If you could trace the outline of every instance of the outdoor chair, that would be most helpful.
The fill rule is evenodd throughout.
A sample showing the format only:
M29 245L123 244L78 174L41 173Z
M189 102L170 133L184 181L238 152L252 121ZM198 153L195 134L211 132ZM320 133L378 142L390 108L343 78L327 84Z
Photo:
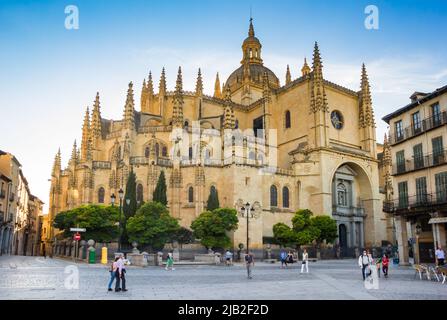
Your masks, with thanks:
M446 282L447 278L447 268L442 266L438 266L440 267L437 267L437 269L441 275L443 279L442 284L444 284Z
M415 270L415 276L413 277L417 278L416 277L419 273L420 280L422 280L422 274L426 273L425 274L427 275L427 279L431 280L430 279L430 277L428 268L426 266L422 265L414 264L413 267Z

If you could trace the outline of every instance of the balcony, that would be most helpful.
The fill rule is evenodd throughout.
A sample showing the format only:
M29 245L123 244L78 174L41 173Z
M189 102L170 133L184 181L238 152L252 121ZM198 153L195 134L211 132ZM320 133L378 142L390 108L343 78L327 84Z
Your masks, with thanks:
M6 196L6 192L3 188L1 191L0 189L0 199L4 199Z
M394 164L392 168L392 175L399 175L407 173L414 171L436 166L447 164L447 149L445 149L438 153L432 154L434 153L424 155L418 158L406 159L404 163L399 164Z
M143 156L135 156L130 158L130 163L133 165L147 165L149 163L149 159Z
M444 111L431 117L425 119L417 123L412 125L405 128L399 132L394 132L394 134L390 133L389 138L389 143L392 145L396 144L411 138L420 134L436 128L443 125L447 124L447 112Z
M427 212L427 210L432 210L439 207L447 208L447 192L436 192L438 193L427 194L423 194L410 196L383 202L383 211L389 213L399 214L412 213L423 212Z
M93 167L93 169L111 169L111 162L109 161L93 161L92 165Z

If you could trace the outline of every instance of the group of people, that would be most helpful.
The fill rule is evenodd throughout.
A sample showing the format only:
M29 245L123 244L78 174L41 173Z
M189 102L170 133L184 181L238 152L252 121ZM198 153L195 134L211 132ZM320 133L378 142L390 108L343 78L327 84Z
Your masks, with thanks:
M380 278L380 267L382 267L382 271L385 277L388 278L389 258L387 254L383 254L382 258L374 259L372 255L369 250L363 250L362 256L361 254L358 259L358 264L362 271L363 280L366 280L367 277L371 276L374 266L376 269Z
M291 264L294 262L292 250L287 253L283 249L280 253L281 268L287 268L289 263ZM301 273L303 273L305 267L307 273L309 272L308 265L308 254L306 249L304 249L302 254Z
M125 275L126 271L125 264L125 260L123 255L119 255L119 256L115 258L114 262L113 262L109 271L110 273L110 280L108 286L108 291L113 291L112 287L113 283L114 280L115 282L115 292L118 292L123 291L123 292L127 291L126 286L126 282Z

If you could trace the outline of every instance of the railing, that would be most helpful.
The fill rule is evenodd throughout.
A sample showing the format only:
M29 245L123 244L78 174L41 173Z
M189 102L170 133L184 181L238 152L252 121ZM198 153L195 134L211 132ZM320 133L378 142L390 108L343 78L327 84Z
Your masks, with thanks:
M0 199L4 199L6 196L6 192L3 188L1 191L0 189Z
M130 158L130 163L133 165L147 165L149 163L149 159L143 156L135 156Z
M172 125L164 125L162 126L147 126L139 127L137 131L139 133L146 133L159 132L172 131Z
M111 169L111 162L109 161L93 161L92 165L93 167L93 169Z
M415 136L422 133L446 124L447 124L447 112L443 111L419 122L406 127L400 132L395 132L389 135L389 143L392 145L400 142Z
M396 213L408 211L412 209L424 209L432 206L447 205L447 191L430 194L423 194L403 197L389 201L384 201L383 206L383 211L389 213L397 212Z
M168 167L172 166L172 162L171 159L167 158L158 158L157 163L158 165Z
M431 167L439 165L446 164L447 162L447 148L438 153L434 153L423 155L423 156L405 160L405 162L400 164L394 164L392 168L392 175L398 175L410 172L417 170Z

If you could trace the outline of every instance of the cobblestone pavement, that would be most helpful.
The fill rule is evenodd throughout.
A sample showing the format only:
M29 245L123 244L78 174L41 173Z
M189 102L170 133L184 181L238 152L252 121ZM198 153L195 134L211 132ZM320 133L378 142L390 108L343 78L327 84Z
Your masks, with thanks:
M0 256L0 299L193 299L251 300L262 299L295 300L350 299L374 300L379 299L447 299L447 285L433 281L414 279L414 271L408 267L391 266L389 279L380 278L379 289L366 289L361 278L361 272L354 259L311 262L309 266L310 274L299 274L300 264L295 264L288 269L280 269L279 264L257 263L253 271L253 280L246 279L246 271L243 265L236 265L231 267L219 266L195 266L187 265L177 266L174 271L167 271L160 267L150 267L144 268L129 266L127 274L127 284L129 291L124 293L107 292L106 288L109 278L108 267L99 264L91 265L63 260L38 257L8 256ZM79 284L76 290L76 281L71 281L75 276L77 271L79 275Z

